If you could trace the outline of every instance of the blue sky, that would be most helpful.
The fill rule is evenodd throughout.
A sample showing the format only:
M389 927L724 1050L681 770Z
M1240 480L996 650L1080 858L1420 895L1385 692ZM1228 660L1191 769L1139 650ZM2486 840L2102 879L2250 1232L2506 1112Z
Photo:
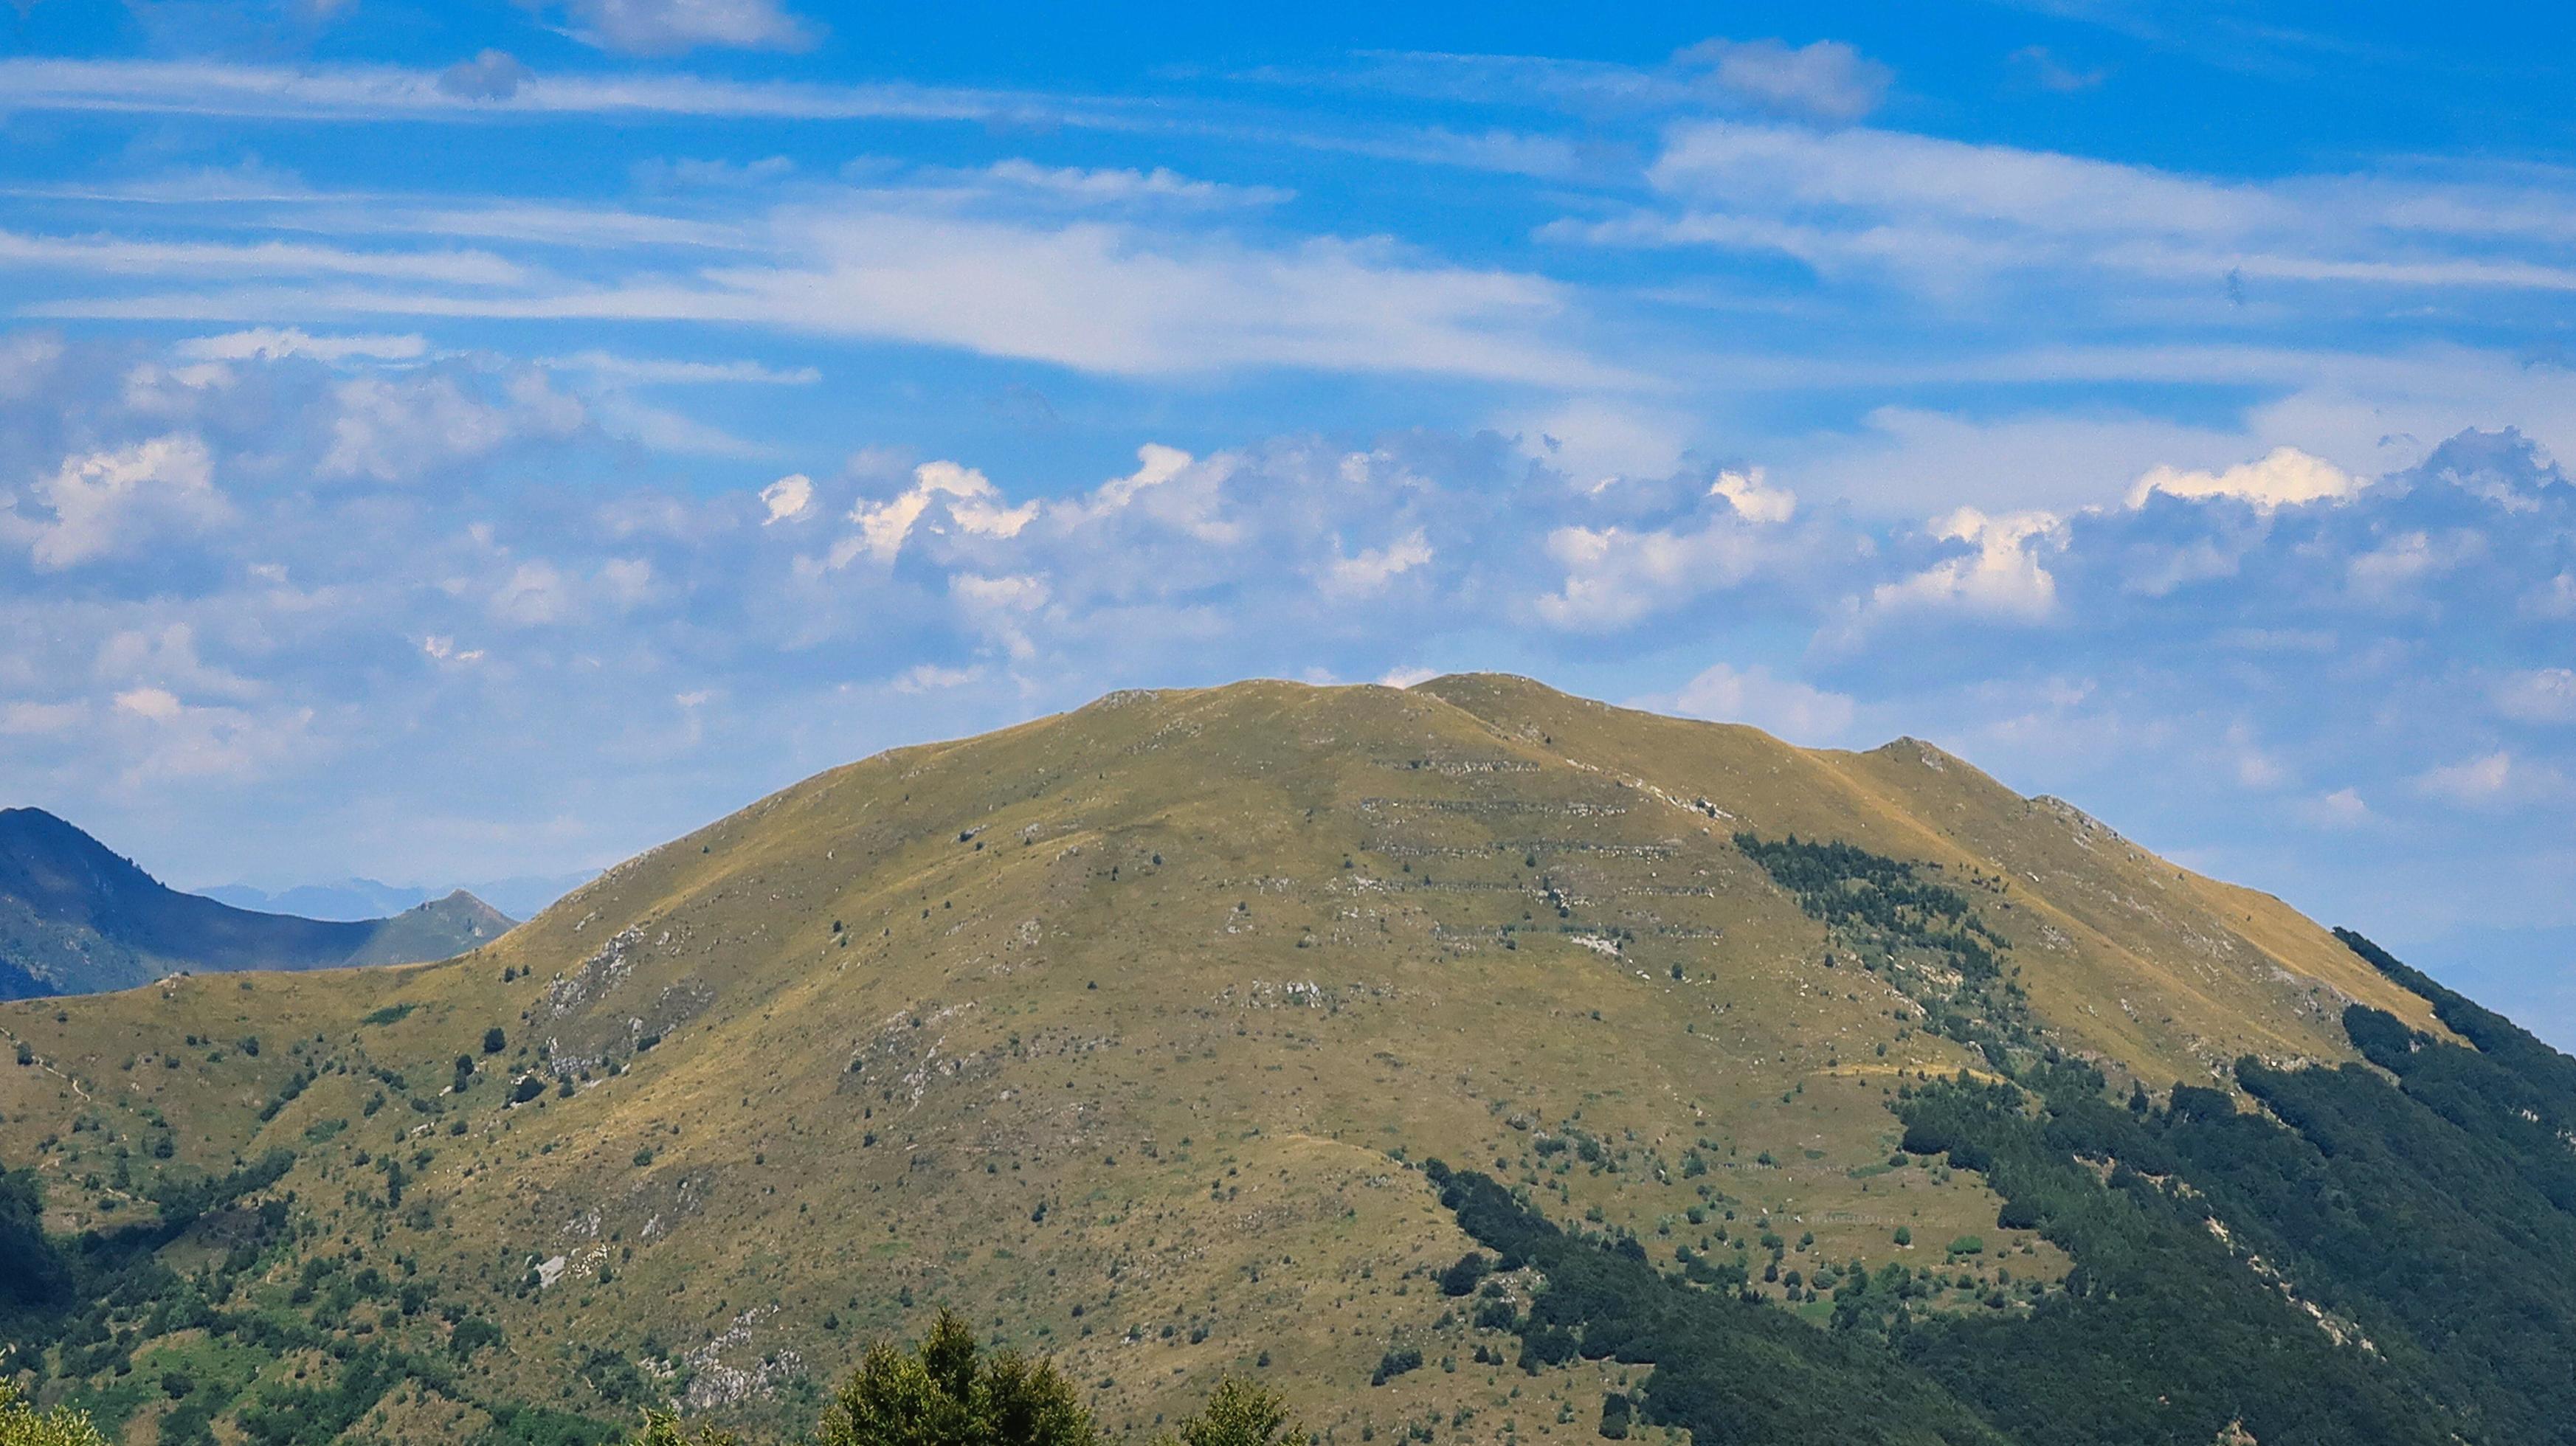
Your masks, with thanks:
M0 795L57 809L182 884L474 880L598 867L826 765L1079 703L1107 689L1274 675L1355 682L1504 667L1611 700L1754 722L1809 744L1932 737L2027 791L2061 793L2155 848L2361 929L2571 1044L2576 995L2576 492L2555 458L2576 455L2576 106L2555 73L2576 17L2540 7L2119 4L1354 7L828 7L785 0L19 4L0 26Z

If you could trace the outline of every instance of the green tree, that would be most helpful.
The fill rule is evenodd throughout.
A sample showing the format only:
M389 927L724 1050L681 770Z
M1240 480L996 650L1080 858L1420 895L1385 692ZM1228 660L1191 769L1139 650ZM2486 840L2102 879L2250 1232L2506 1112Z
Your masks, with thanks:
M64 1405L40 1414L10 1385L0 1381L0 1446L109 1446L106 1438L87 1416Z
M826 1410L816 1437L817 1446L1096 1446L1101 1439L1088 1410L1076 1399L1072 1385L1052 1363L1007 1351L983 1355L966 1321L944 1309L918 1347L908 1351L884 1340L873 1344Z
M710 1424L702 1424L694 1434L684 1432L675 1413L647 1409L644 1413L644 1430L631 1441L630 1446L743 1446L737 1433L720 1429Z
M1283 1395L1248 1379L1229 1374L1220 1379L1204 1410L1180 1423L1176 1434L1160 1437L1156 1446L1280 1446L1305 1439L1304 1429L1290 1420Z

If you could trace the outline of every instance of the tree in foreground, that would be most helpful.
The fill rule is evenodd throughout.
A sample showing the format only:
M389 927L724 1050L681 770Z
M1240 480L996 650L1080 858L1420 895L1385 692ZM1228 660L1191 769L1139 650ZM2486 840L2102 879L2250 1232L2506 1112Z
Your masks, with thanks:
M826 1410L816 1437L817 1446L1097 1446L1101 1439L1089 1412L1078 1402L1071 1384L1051 1362L1032 1361L1016 1352L981 1353L970 1326L953 1312L944 1309L918 1347L908 1351L882 1340L872 1346Z
M1158 1446L1167 1446L1176 1439L1180 1446L1280 1446L1304 1439L1303 1430L1289 1420L1283 1397L1278 1392L1241 1377L1227 1375L1220 1380L1203 1411L1179 1424L1177 1437L1164 1437Z
M38 1413L11 1385L0 1381L0 1446L109 1446L107 1441L88 1416L61 1405L48 1412Z
M676 1413L647 1409L644 1414L646 1426L631 1446L744 1446L736 1433L703 1423L694 1434L684 1432Z

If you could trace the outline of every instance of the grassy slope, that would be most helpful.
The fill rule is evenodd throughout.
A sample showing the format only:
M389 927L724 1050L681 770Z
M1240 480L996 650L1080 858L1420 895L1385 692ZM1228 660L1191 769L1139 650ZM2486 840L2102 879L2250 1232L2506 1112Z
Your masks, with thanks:
M1880 1169L1898 1131L1882 1104L1900 1069L1955 1070L1974 1061L1895 1019L1904 1003L1876 974L1823 964L1826 935L1727 841L1735 830L1829 838L1940 866L2010 939L2036 1014L2059 1042L2159 1085L2248 1050L2275 1059L2350 1057L2335 1016L2350 997L2435 1029L2426 1008L2281 904L2177 871L2061 806L2024 800L1953 758L1908 740L1865 754L1802 752L1754 731L1612 710L1513 679L1474 675L1398 690L1262 684L1116 698L977 740L894 752L814 778L621 867L490 947L438 966L167 982L123 995L0 1008L42 1063L0 1069L0 1160L42 1164L61 1227L135 1215L82 1183L123 1140L142 1170L164 1119L181 1163L221 1168L280 1143L304 1156L286 1183L338 1244L378 1262L399 1253L509 1331L514 1349L477 1358L491 1393L595 1409L555 1344L700 1353L693 1386L701 1401L841 1368L869 1332L905 1327L941 1299L1065 1360L1118 1422L1145 1422L1261 1352L1318 1429L1474 1412L1533 1437L1590 1438L1606 1367L1529 1379L1468 1360L1480 1334L1433 1325L1453 1305L1412 1271L1468 1248L1397 1149L1540 1182L1551 1215L1629 1223L1660 1255L1769 1218L1831 1258L1890 1259L1892 1228L1910 1226L1916 1260L1974 1232L2022 1278L2063 1270L2050 1248L1994 1227L1994 1197L1941 1171ZM503 1109L508 1070L601 1059L577 1095ZM399 1211L384 1211L378 1155L430 1151ZM1419 1343L1432 1366L1372 1390L1367 1375L1389 1343ZM510 1040L461 1097L439 1093L492 1024ZM301 1047L332 1071L262 1122ZM1533 1147L1567 1131L1602 1142L1609 1169ZM436 1401L394 1408L376 1435L447 1418ZM530 1259L564 1256L564 1276L540 1292L520 1286ZM399 1071L427 1113L365 1072Z

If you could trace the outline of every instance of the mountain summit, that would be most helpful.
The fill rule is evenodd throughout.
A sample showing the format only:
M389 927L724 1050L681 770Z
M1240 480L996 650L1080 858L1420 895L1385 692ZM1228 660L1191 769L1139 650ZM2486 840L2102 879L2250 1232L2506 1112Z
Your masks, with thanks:
M340 923L250 911L167 887L75 826L38 808L0 809L0 997L85 993L131 987L180 971L291 970L437 959L460 952L507 932L514 922L462 891L385 918Z
M1926 742L1844 753L1579 700L1518 678L1472 674L1401 689L1265 683L1129 694L975 739L896 750L817 776L619 866L506 936L434 965L206 980L0 1012L22 1067L0 1067L0 1160L36 1163L54 1236L147 1222L145 1262L88 1289L185 1290L189 1305L79 1312L23 1341L101 1401L199 1347L192 1322L281 1342L186 1399L254 1440L572 1440L558 1412L615 1423L645 1404L795 1425L871 1334L915 1331L942 1304L997 1340L1059 1359L1116 1428L1141 1437L1225 1370L1263 1373L1330 1440L1591 1440L1598 1433L1777 1442L2439 1441L2444 1411L2487 1412L2478 1441L2554 1439L2576 1352L2575 1225L2559 1130L2576 1129L2576 1089L2527 1037L2270 897L2179 869L2062 801L2026 798ZM2490 1370L2494 1325L2525 1353ZM2460 1259L2406 1285L2404 1262Z

